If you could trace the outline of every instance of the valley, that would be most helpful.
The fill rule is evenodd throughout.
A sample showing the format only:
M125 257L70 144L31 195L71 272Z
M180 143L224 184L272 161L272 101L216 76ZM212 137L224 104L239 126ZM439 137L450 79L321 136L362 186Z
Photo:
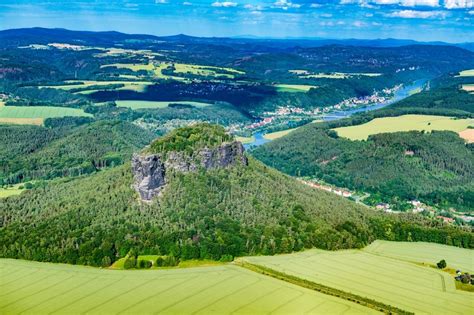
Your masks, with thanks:
M390 40L344 40L329 42L309 39L237 38L139 35L116 32L70 31L62 28L0 29L0 314L186 314L190 313L213 314L372 314L469 314L473 308L474 186L474 104L473 83L474 53L468 44L425 43ZM241 7L217 2L215 11ZM132 12L139 4L128 4Z

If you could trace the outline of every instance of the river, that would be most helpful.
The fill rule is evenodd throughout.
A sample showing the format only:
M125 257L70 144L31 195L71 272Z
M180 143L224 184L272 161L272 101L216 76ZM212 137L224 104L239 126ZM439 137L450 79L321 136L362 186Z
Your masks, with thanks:
M365 112L380 109L394 103L406 98L411 95L411 92L416 90L422 88L428 80L424 79L419 79L421 80L414 81L413 84L408 85L401 88L395 92L393 97L388 100L384 102L378 103L373 104L368 106L340 111L333 112L322 116L314 119L321 119L327 121L336 120L348 117L356 113ZM245 149L256 147L268 142L272 141L272 140L264 138L264 132L256 132L253 136L255 141L248 143L244 144Z

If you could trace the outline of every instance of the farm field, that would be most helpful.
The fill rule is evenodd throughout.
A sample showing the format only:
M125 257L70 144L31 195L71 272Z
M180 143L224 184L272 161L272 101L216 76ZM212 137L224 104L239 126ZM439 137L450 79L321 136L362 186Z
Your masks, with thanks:
M264 138L270 140L274 140L282 137L299 128L291 128L293 129L288 129L286 130L269 133L263 135Z
M162 70L174 67L174 73L179 74L191 74L201 76L219 76L233 79L236 74L244 74L244 72L229 68L224 68L209 66L167 62L153 63L151 62L147 64L110 64L101 66L101 68L110 67L114 67L124 69L128 69L136 72L139 71L146 71L152 73L154 77L164 79L184 80L184 78L163 74Z
M474 69L470 70L465 70L460 72L459 75L459 76L464 77L469 77L474 76Z
M317 86L309 85L302 85L284 84L277 84L275 86L278 92L285 92L294 93L303 92L307 92L312 88L317 88Z
M430 264L434 264L442 259L445 259L449 268L458 269L471 273L474 273L474 250L472 250L456 247L433 243L419 242L394 242L378 240L363 249L366 252L386 257L413 262Z
M426 115L402 115L404 116L392 117L376 118L371 121L361 125L352 126L333 129L337 132L340 137L344 137L353 140L366 140L370 134L386 133L403 131L420 130L430 131L435 130L448 130L456 132L460 132L474 124L474 119L452 119L451 117Z
M462 89L469 92L474 93L474 84L464 84L466 85L462 85Z
M84 112L82 109L69 108L65 107L37 106L2 106L0 109L0 123L25 124L32 124L41 125L44 119L48 118L72 116L82 116L91 117L92 115Z
M379 256L363 250L347 250L332 252L315 249L287 255L250 257L243 258L248 262L270 268L294 276L320 284L368 298L418 314L471 314L474 304L472 293L456 290L455 281L450 274L429 267L423 266L392 258ZM469 257L470 250L466 250L460 254L464 256L463 261ZM409 253L415 251L410 249Z
M213 104L200 102L184 101L172 101L168 102L164 101L152 101L130 100L121 100L116 102L118 107L126 107L132 109L148 109L165 108L172 104L184 104L199 108L207 107Z
M240 142L244 144L254 143L253 142L255 141L255 137L254 136L248 137L246 137L236 136L235 139Z
M6 259L0 259L0 277L1 281L0 310L6 314L69 314L73 313L102 314L130 313L135 314L178 314L194 312L198 314L265 314L269 313L282 314L296 313L345 314L372 314L374 310L334 297L326 295L230 265L169 270L113 270Z
M464 139L469 143L470 143L474 142L474 129L473 129L470 128L463 131L459 132L460 137Z
M19 184L16 184L11 187L6 187L4 188L0 187L0 199L15 195L17 195L21 194L24 190L25 189L20 189L20 185L21 186L25 184L23 183Z
M82 94L89 94L98 90L97 87L117 84L121 84L125 86L115 89L118 90L131 90L139 92L143 92L146 87L156 83L149 81L77 81L73 80L71 81L66 81L64 85L41 86L40 88L53 88L68 91L75 89L80 89L83 91L76 92Z

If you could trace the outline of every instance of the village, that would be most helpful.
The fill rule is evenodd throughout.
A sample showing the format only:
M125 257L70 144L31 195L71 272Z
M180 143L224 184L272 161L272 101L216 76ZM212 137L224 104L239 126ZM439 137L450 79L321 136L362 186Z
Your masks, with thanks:
M424 203L418 200L411 200L406 202L411 205L409 212L423 214L438 219L446 224L453 225L461 223L471 225L474 223L474 216L473 216L458 212L453 209L449 211L442 210ZM318 181L305 179L298 179L304 184L313 188L322 190L336 194L336 195L344 197L369 206L362 201L371 195L367 193L362 194L345 188L341 188ZM403 211L394 210L389 203L380 202L373 206L374 209L388 213L402 213Z
M289 105L285 106L280 106L274 111L263 112L262 119L258 121L243 127L244 130L256 130L272 124L279 118L294 116L305 116L310 117L313 119L321 119L323 115L334 113L344 110L361 108L372 105L386 103L393 96L395 92L402 88L402 85L397 85L392 88L386 88L381 91L365 97L355 97L344 100L334 105L309 109L301 108Z

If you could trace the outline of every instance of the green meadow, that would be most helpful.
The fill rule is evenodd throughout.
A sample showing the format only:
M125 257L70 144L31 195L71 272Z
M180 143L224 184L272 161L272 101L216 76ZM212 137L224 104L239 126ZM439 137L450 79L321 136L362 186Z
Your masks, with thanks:
M365 248L364 251L373 254L405 261L426 264L434 264L440 260L445 259L449 268L462 270L470 273L474 273L474 250L470 250L453 246L439 244L422 242L394 242L378 240Z
M148 81L139 81L135 80L125 81L84 81L72 80L70 81L66 81L67 84L61 85L42 86L39 88L53 88L68 91L75 89L79 89L82 91L75 92L81 94L89 94L98 91L98 87L104 86L104 87L111 85L116 85L120 84L124 86L115 89L117 90L131 90L139 92L143 92L147 86L154 84L154 82Z
M461 132L474 124L474 119L456 119L444 116L420 115L404 115L396 117L391 117L377 118L364 124L354 126L344 127L334 129L340 137L348 138L352 140L366 140L368 136L373 134L397 132L401 131L422 130L428 131L437 130L447 130L457 132Z
M0 199L15 195L18 195L22 193L25 189L19 189L25 184L23 183L19 183L21 184L16 184L9 187L0 187Z
M92 115L84 112L82 109L69 108L65 107L39 106L0 106L0 123L34 124L42 124L43 120L47 118L61 117L72 116L82 116L91 117Z
M354 303L323 294L246 270L236 266L229 265L180 269L150 270L115 270L5 259L0 259L0 314L113 314L123 313L134 314L268 314L299 314L308 313L331 314L372 314L373 310Z
M472 250L462 249L454 251L444 245L436 245L428 247L432 256L424 256L415 252L426 244L417 244L412 247L410 242L406 247L397 243L395 247L386 246L386 251L396 253L385 255L382 247L377 254L371 253L379 245L375 243L373 249L363 250L347 250L332 252L315 249L287 255L250 257L243 258L248 262L319 284L367 298L411 312L423 314L472 314L474 304L473 293L456 290L455 281L450 274L433 268L412 263L406 261L406 255L421 260L435 258L431 263L439 262L439 257L446 257L449 266L453 253L460 256L454 263L461 261L461 265L470 260L471 269L473 262ZM395 254L403 255L403 259L397 258Z
M117 107L125 107L136 110L137 109L148 109L165 108L172 104L183 104L188 105L199 108L207 107L213 104L200 102L184 101L152 101L130 100L120 100L116 101Z
M184 78L180 77L163 74L163 70L174 67L174 73L179 74L190 74L200 76L207 76L233 78L237 75L244 74L244 72L235 69L201 65L197 65L181 63L163 62L158 62L154 63L150 62L147 64L122 64L118 63L100 66L101 68L110 67L115 67L121 69L128 69L136 72L139 71L146 71L153 75L156 78L165 79L184 80Z

